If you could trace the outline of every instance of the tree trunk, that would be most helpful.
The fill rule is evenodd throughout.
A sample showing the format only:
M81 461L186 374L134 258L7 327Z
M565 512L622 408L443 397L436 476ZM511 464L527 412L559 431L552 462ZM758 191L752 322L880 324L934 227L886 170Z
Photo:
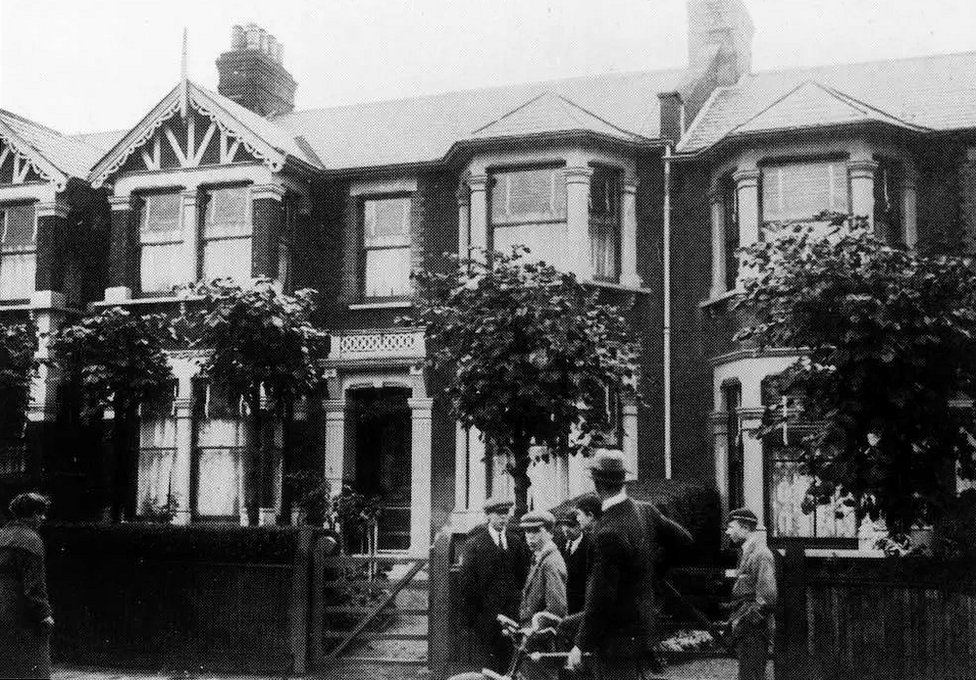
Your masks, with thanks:
M136 409L115 407L112 434L112 457L111 470L109 474L110 515L112 522L118 522L125 518L131 518L136 514L135 501L135 490L132 483L136 476L138 467L137 457L132 450L131 426L136 416Z
M259 522L263 481L264 474L263 467L265 456L264 452L265 444L263 438L263 414L261 408L259 391L252 392L249 406L251 410L251 435L248 450L249 468L246 475L246 506L249 525L256 526Z
M528 473L530 458L529 452L530 444L530 439L526 437L517 437L513 443L513 461L509 468L514 484L515 502L513 516L516 520L528 511L527 497L531 483Z
M283 405L282 440L281 462L283 482L282 486L281 513L283 523L288 524L291 520L294 491L293 485L288 482L288 475L294 471L292 434L294 430L294 403L289 400Z

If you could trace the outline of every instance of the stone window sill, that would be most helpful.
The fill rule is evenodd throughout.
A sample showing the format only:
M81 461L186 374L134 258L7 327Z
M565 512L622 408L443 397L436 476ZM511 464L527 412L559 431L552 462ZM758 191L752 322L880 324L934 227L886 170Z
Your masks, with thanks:
M700 302L699 305L700 308L705 308L722 303L735 298L743 292L741 289L735 289L724 292L720 295L709 298Z
M404 300L381 300L348 304L349 310L373 310L410 308L414 304L409 300Z
M623 284L607 281L590 279L582 281L584 284L600 288L644 294L649 294L653 291L651 289L640 285L636 286Z

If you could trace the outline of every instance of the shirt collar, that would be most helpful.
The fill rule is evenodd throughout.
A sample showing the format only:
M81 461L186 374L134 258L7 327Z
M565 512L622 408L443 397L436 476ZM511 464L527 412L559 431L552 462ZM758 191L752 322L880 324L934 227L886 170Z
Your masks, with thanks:
M623 502L628 498L625 487L620 492L613 496L602 501L602 511L606 511L610 508Z
M579 547L583 537L582 532L576 539L572 541L568 544L569 552L570 554L574 554Z
M490 536L495 544L501 546L505 546L503 535L504 531L498 531L490 523L486 525Z

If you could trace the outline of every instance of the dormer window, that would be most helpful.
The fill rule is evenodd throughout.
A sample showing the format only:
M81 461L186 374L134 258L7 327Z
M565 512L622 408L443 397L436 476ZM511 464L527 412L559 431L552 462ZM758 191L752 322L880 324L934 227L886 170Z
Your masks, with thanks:
M184 257L182 228L180 217L181 201L179 192L148 194L143 197L140 221L140 282L142 291L148 293L170 292L173 287L186 282L183 264Z
M36 218L34 204L19 204L21 205L0 206L0 227L2 227L2 240L0 240L0 300L21 300L30 298L35 288L36 256Z
M251 276L252 266L252 228L250 214L248 187L243 186L213 188L204 191L201 200L202 219L201 240L201 279L206 282L221 278L231 278L239 284L246 283Z

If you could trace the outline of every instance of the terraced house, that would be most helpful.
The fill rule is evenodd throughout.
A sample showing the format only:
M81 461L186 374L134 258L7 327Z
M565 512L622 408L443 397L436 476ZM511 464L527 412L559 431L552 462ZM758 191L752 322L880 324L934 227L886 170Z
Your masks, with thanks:
M0 318L34 315L43 330L92 306L119 305L135 310L174 310L188 301L171 296L174 284L229 276L244 283L256 276L274 278L286 291L310 286L321 293L322 323L332 334L327 395L302 409L309 457L330 478L382 496L386 509L379 537L380 549L425 552L433 532L448 523L461 531L479 519L482 500L510 484L502 461L486 462L482 438L455 425L427 368L423 333L397 326L394 320L412 305L411 269L443 267L441 253L525 243L536 256L575 274L627 309L643 341L645 378L642 404L606 400L619 425L602 445L623 450L636 478L697 478L716 484L726 506L744 504L758 512L772 538L856 546L860 529L852 519L799 510L807 483L785 446L753 437L764 404L776 399L774 379L797 354L789 348L758 353L732 344L736 321L727 309L738 279L736 248L762 238L773 221L806 219L826 208L868 216L876 231L912 247L938 233L976 229L975 53L752 74L752 24L741 0L689 0L689 64L672 70L602 75L325 109L295 110L296 83L285 67L280 43L257 26L234 27L230 49L219 57L216 93L183 78L131 130L68 136L0 111L0 212L4 225L0 265ZM239 407L196 378L194 355L175 350L170 357L176 379L173 391L141 410L137 507L150 507L171 492L183 500L176 521L236 521L245 515L241 453L244 425ZM27 431L6 433L2 472L12 484L46 475L81 512L92 465L74 442L94 446L58 376L43 373L35 382ZM552 506L587 487L581 459L537 464L532 470L534 504Z

